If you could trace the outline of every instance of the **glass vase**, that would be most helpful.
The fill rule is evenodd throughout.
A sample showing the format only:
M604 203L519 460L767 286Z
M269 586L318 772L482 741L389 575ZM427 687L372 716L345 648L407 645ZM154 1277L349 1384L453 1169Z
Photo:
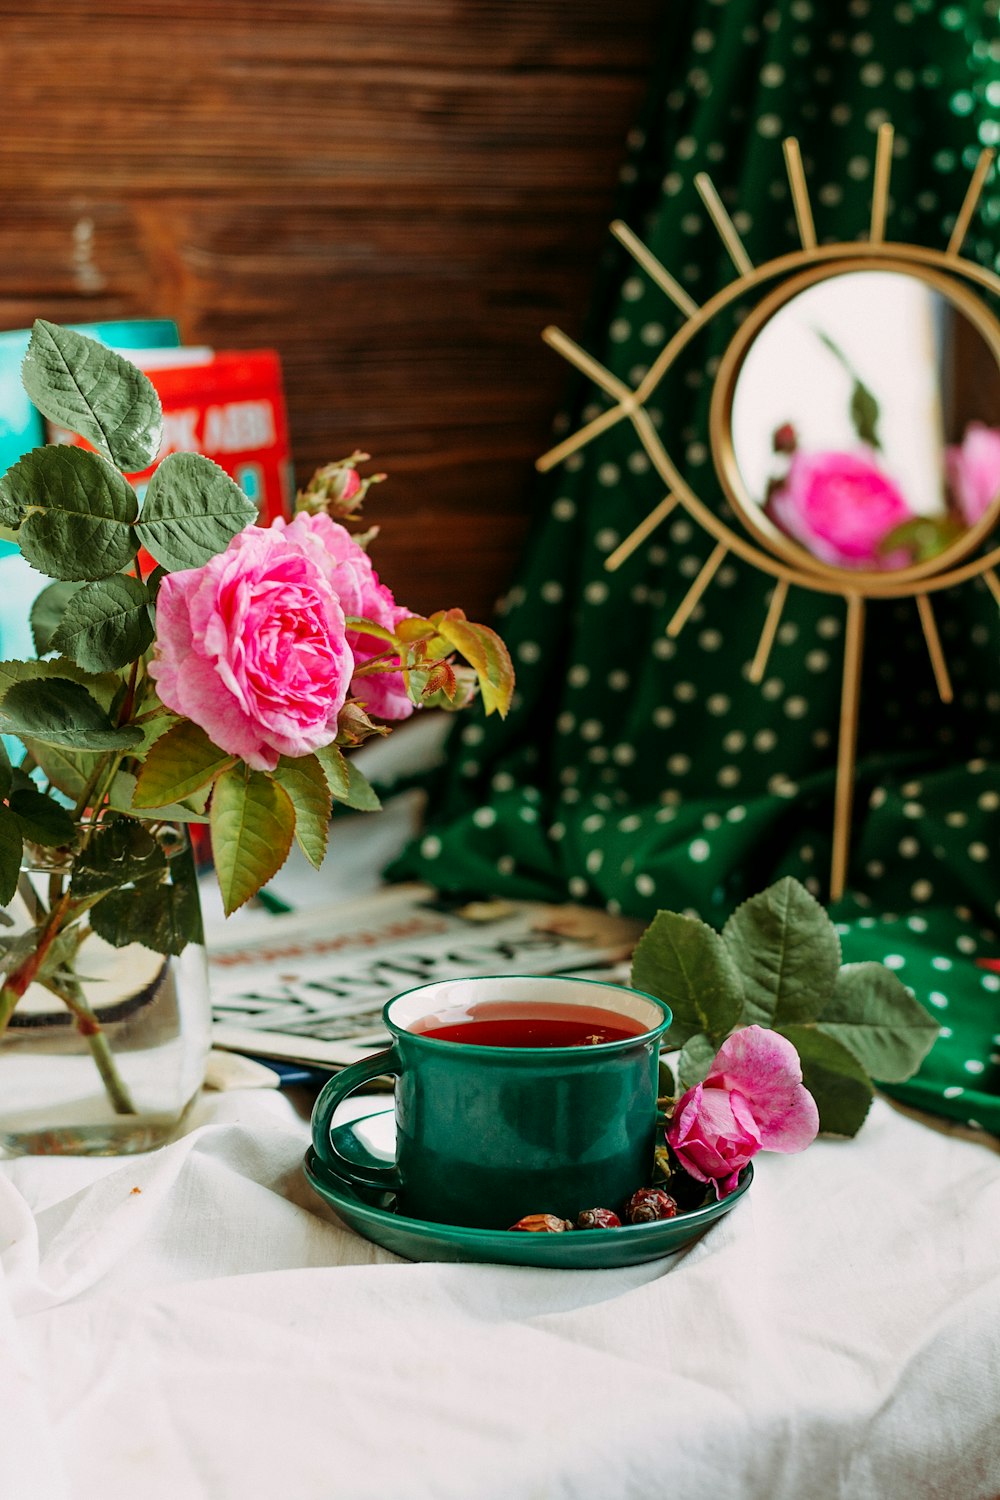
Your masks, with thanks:
M82 922L76 926L71 959L57 971L49 986L33 981L19 999L0 1038L0 1153L110 1155L140 1152L160 1146L176 1131L203 1082L210 1041L210 1011L207 969L194 864L187 835L182 832L168 858L168 882L184 900L186 924L193 937L176 955L166 955L136 942L114 947ZM17 895L5 911L0 939L15 940L52 911L52 894L67 885L71 871L43 857L23 867ZM127 886L115 895L129 899Z

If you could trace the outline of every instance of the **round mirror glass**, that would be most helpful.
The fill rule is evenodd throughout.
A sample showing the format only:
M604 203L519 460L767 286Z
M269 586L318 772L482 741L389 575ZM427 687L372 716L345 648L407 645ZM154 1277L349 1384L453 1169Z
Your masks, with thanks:
M730 492L751 527L777 550L802 549L821 564L848 570L875 572L932 564L990 529L1000 496L1000 381L993 321L983 305L963 289L947 293L936 281L908 271L865 270L830 276L795 294L774 312L751 340L738 372L732 394Z

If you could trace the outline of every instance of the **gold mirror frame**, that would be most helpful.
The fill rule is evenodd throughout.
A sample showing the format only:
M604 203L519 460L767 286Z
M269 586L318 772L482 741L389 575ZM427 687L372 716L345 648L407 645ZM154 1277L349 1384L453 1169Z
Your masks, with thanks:
M857 272L885 271L916 278L938 292L968 319L990 349L1000 375L1000 323L978 298L959 282L932 267L859 255L839 263L833 274L827 264L787 279L749 313L731 340L721 360L713 388L709 420L711 449L719 480L746 530L778 557L793 566L839 580L839 591L858 593L870 598L893 597L914 593L909 584L948 571L975 550L1000 521L1000 495L986 513L939 554L920 563L890 570L845 569L823 562L773 524L746 489L732 441L732 416L737 383L752 343L772 317L808 287Z
M752 336L775 310L805 286L850 270L892 269L933 283L970 317L1000 362L1000 324L973 292L977 288L1000 297L1000 276L960 254L995 155L991 149L981 151L945 250L885 240L893 139L892 125L882 124L876 142L868 240L818 245L799 145L793 137L784 141L783 149L801 248L754 266L708 174L697 174L694 183L738 275L703 305L698 305L625 224L616 220L611 231L684 316L684 323L662 349L634 391L557 328L546 328L542 338L614 400L613 405L536 460L539 471L551 469L624 419L629 421L668 493L607 558L606 569L614 572L680 504L716 544L666 626L668 636L678 636L729 552L776 579L748 677L761 682L790 586L845 598L846 620L834 808L830 893L833 902L844 894L850 839L866 599L913 596L941 700L950 703L954 695L929 596L981 575L1000 606L1000 546L971 561L968 556L996 526L1000 510L996 506L939 557L895 572L847 574L797 549L775 546L776 538L748 525L744 506L738 511L751 539L732 528L701 501L670 456L645 405L699 332L735 300L778 279L781 285L754 308L730 342L715 378L710 409L710 445L718 476L730 498L735 462L728 423L736 372Z

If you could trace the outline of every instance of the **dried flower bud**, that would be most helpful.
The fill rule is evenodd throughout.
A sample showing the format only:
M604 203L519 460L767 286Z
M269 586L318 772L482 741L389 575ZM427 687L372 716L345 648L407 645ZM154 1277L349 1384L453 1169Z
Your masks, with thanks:
M797 435L791 423L785 423L777 428L773 435L773 447L775 452L790 454L795 452L797 445Z
M514 1231L520 1231L550 1233L559 1233L574 1228L572 1222L554 1215L545 1213L527 1215L509 1228Z
M621 1219L611 1210L604 1208L592 1208L580 1212L576 1221L576 1229L605 1229L621 1227Z
M644 1188L634 1193L625 1205L625 1217L628 1222L633 1224L673 1218L677 1213L677 1205L674 1199L660 1188Z

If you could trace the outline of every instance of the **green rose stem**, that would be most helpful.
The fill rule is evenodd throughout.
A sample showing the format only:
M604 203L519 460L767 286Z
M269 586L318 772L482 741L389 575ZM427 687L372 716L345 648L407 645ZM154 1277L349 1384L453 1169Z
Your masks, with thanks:
M5 1032L15 1008L39 973L53 943L69 920L75 919L91 902L73 903L69 889L62 889L65 877L57 872L50 877L49 890L50 910L34 950L0 988L0 1037ZM119 1072L105 1034L76 977L68 977L59 985L41 980L73 1013L79 1033L85 1039L114 1110L119 1114L137 1114L130 1092ZM101 808L123 758L119 753L101 760L78 799L73 815L77 822L91 803L95 812ZM33 901L25 901L36 922L43 908L32 889Z
M79 1033L85 1038L116 1114L136 1114L137 1110L126 1085L120 1075L105 1034L95 1013L86 1000L78 980L74 978L65 978L61 986L49 985L51 989L66 1005L74 1015Z
M61 930L61 924L71 905L71 898L67 890L52 908L44 924L37 944L34 950L6 981L0 991L0 1037L5 1030L16 1006L38 973L51 946Z
M86 1041L115 1112L121 1114L133 1114L137 1112L127 1087L119 1073L105 1035L95 1014L87 1002L78 981L74 978L65 980L62 986L46 984L68 1007L76 1019L77 1029ZM49 949L61 931L66 917L78 915L78 908L74 908L70 895L66 890L54 905L44 925L36 948L0 989L0 1038L4 1032L17 1005L38 975Z

